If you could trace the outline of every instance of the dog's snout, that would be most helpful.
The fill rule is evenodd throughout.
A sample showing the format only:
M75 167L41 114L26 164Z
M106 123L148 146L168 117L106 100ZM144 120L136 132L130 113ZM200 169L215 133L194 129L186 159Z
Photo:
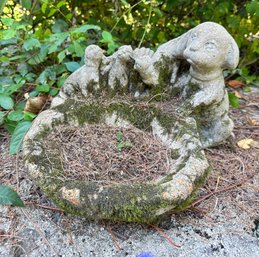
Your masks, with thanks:
M188 58L192 55L192 51L193 53L194 51L192 48L188 47L184 50L183 55L185 58Z
M197 39L197 41L194 41L190 43L187 47L189 50L189 51L194 52L200 49L201 47L201 41L200 43Z

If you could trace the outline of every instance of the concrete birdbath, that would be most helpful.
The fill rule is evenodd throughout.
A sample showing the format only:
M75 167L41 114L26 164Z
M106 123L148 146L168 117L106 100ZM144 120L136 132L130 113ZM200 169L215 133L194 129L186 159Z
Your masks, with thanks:
M224 88L223 69L236 67L239 54L236 43L224 28L216 23L206 22L189 31L183 35L160 46L156 52L146 48L132 50L131 46L123 46L111 56L106 57L98 46L90 45L85 52L85 64L68 78L58 96L53 100L51 108L41 113L36 119L24 140L23 150L25 163L29 173L37 185L65 212L86 217L90 219L103 219L117 221L152 223L159 221L170 212L183 210L192 202L198 189L205 180L210 168L203 149L221 143L231 135L233 124L228 115L228 98Z

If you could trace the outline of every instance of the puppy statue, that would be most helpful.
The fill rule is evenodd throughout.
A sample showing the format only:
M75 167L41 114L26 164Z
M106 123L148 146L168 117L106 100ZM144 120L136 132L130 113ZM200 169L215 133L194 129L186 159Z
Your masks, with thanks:
M184 104L178 109L182 114L194 116L200 131L201 140L204 148L218 144L230 136L233 128L233 123L228 114L228 110L229 106L227 93L225 89L223 70L236 68L239 58L239 50L235 41L225 28L216 23L210 22L206 22L197 26L181 36L166 43L160 46L153 55L147 54L147 50L143 48L135 50L135 64L134 68L138 70L141 77L143 77L143 81L153 87L166 85L172 88L177 88L184 100ZM182 72L181 67L181 63L189 63L189 70ZM162 70L168 70L167 74ZM141 65L144 59L144 65Z
M95 45L88 46L85 51L85 64L68 77L58 96L53 99L52 104L52 108L64 102L68 98L79 99L83 99L93 95L97 97L104 91L114 94L130 94L136 97L141 97L152 96L152 89L156 89L153 92L167 92L173 95L177 92L183 100L181 106L177 109L182 115L194 117L198 126L203 148L219 144L230 136L233 129L233 123L228 115L228 110L229 106L227 93L225 89L223 74L223 69L233 69L237 66L239 58L239 50L237 44L225 28L216 23L210 22L205 22L190 30L181 36L166 43L161 45L155 52L147 48L143 48L132 50L131 46L122 46L112 56L106 57L101 48Z

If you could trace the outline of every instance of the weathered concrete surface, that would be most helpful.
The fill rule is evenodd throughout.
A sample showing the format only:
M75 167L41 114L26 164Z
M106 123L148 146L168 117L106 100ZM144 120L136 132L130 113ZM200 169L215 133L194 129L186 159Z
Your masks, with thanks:
M162 235L150 227L133 224L110 224L90 222L83 219L69 217L65 217L59 213L51 212L38 209L28 209L25 211L26 217L21 209L14 210L17 221L16 237L17 242L13 244L4 241L0 243L0 249L1 257L47 257L51 256L74 257L109 257L113 256L120 257L134 257L143 252L150 252L155 257L245 257L259 257L259 251L258 238L254 237L251 232L244 231L242 223L244 217L236 212L231 221L224 218L224 211L215 211L211 218L215 218L212 223L210 219L193 217L187 215L180 217L176 220L168 223L168 229L162 231L175 243L181 246L180 248L173 247ZM8 229L11 225L11 221L7 219L8 215L7 207L0 206L0 220L4 221L0 226L1 229ZM109 231L109 227L118 232L115 236L120 249L117 248ZM119 233L122 238L117 238Z

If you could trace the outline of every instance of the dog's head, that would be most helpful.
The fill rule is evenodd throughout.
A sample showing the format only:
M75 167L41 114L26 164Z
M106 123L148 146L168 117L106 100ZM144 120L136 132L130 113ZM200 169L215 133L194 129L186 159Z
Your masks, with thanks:
M190 63L192 67L198 70L212 70L233 69L237 66L239 58L239 50L237 45L235 41L225 28L220 25L216 23L210 22L206 22L199 25L191 30L185 34L184 40L185 45L182 53L184 58Z
M99 64L101 62L104 55L103 54L104 51L98 46L96 45L89 45L85 50L85 63L86 65Z

